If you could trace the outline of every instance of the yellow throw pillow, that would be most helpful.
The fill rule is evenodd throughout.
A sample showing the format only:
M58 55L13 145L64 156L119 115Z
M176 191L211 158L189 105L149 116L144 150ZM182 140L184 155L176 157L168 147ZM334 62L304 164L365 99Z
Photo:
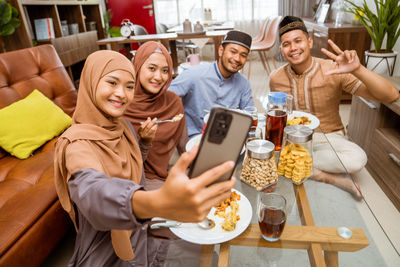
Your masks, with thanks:
M36 89L25 98L10 105L0 110L0 146L12 155L22 159L28 158L33 152L47 141L52 139L63 132L67 128L71 125L72 119L48 98Z

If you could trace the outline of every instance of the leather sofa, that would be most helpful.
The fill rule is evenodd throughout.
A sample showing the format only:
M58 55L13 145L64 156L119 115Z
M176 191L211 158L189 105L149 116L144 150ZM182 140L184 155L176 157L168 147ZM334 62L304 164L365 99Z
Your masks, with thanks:
M16 158L0 150L0 266L38 266L46 258L72 225L67 215L61 207L55 190L53 165L54 149L56 138L54 138L35 151L32 156L24 160ZM0 109L5 107L25 97L35 89L39 90L71 117L76 104L77 92L53 46L49 45L41 46L0 54Z

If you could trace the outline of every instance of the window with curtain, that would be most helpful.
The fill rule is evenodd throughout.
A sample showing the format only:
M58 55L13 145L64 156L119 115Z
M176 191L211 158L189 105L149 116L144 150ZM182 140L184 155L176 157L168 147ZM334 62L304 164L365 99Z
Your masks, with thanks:
M221 0L217 1L213 0L153 0L155 11L156 22L166 24L168 27L182 23L187 17L193 22L198 20L203 22L204 18L203 13L204 9L211 9L213 20L222 21L234 21L257 20L262 20L269 16L274 16L278 15L278 5L279 0Z

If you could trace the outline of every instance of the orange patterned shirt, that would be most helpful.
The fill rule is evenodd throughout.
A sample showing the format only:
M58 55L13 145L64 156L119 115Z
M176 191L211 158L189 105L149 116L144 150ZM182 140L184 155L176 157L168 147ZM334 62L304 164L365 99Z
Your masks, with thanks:
M298 76L288 64L272 72L270 76L270 90L284 92L293 95L293 109L311 113L319 118L320 122L320 128L324 133L328 133L344 129L339 113L339 107L341 95L341 89L353 95L362 86L366 86L352 74L342 74L324 75L326 71L336 68L336 63L330 60L313 57L311 66L303 73Z

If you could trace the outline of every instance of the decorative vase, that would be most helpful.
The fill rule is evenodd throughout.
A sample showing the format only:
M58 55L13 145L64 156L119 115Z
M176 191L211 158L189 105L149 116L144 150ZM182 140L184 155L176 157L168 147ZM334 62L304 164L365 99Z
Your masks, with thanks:
M341 27L344 22L346 8L345 5L344 0L335 0L332 5L331 7L333 15L333 18L335 23L335 27Z
M376 73L386 75L392 76L393 74L394 68L398 53L397 51L389 52L377 52L365 51L365 66Z
M203 32L204 30L203 26L202 25L198 20L194 26L194 32Z
M183 32L186 33L191 33L192 31L192 25L190 20L189 19L185 19L185 21L183 23Z

